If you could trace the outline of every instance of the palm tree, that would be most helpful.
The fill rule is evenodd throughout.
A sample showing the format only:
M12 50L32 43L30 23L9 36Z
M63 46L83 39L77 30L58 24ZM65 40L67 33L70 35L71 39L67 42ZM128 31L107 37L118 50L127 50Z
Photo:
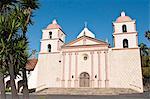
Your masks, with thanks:
M141 55L142 56L147 56L149 52L148 51L148 46L147 48L146 44L142 43L138 46L140 47Z
M24 21L23 25L22 23L22 29L21 27L23 34L24 38L27 31L27 26L30 24L32 24L31 18L32 14L32 11L38 9L39 7L39 5L38 0L21 0L21 2L22 6L21 6L23 10L23 11L26 15ZM23 93L24 99L28 99L29 98L29 94L27 80L26 69L25 66L22 70L23 76L23 83L24 81L23 86ZM27 63L27 60L26 61Z
M12 98L14 99L18 99L16 87L15 82L16 75L15 74L15 66L13 58L14 59L15 50L12 49L15 47L14 44L14 39L16 35L15 33L17 32L20 26L20 22L17 20L19 19L14 16L14 13L13 13L7 17L5 16L3 16L4 21L2 25L5 26L1 29L3 29L1 33L1 42L3 45L2 49L3 53L1 54L5 57L3 59L6 65L4 65L9 67L5 67L9 69L8 70L10 77L11 90L12 94Z
M5 95L5 87L3 86L5 86L4 82L4 78L3 65L3 59L2 61L3 55L1 54L3 49L2 48L3 44L2 46L2 43L0 43L0 50L1 48L0 55L0 91L1 95L0 96L1 99L5 99L6 98ZM0 33L1 31L1 21L2 17L0 15Z
M15 57L16 61L16 65L18 65L18 68L19 66L22 72L21 74L23 78L23 95L24 99L28 99L29 97L28 87L27 83L26 68L26 63L27 65L29 55L27 51L28 51L28 41L26 37L25 36L21 36L16 40L16 44L18 45L16 49L14 50L17 50L17 53L15 53L16 55L15 54L16 59Z
M1 96L0 94L0 99L6 99L5 90L4 77L3 67L2 63L3 65L2 60L0 60L0 90Z
M148 31L145 33L145 37L147 37L147 38L150 42L150 31Z
M15 79L17 75L18 74L21 67L18 66L18 64L16 64L16 60L17 58L15 56L18 50L16 49L18 46L18 44L16 44L17 39L19 42L19 35L20 35L18 31L20 29L22 21L20 19L20 14L16 8L13 13L12 11L9 15L5 16L7 15L1 15L0 30L0 36L1 40L0 44L4 46L0 46L2 47L1 55L5 57L4 58L0 58L3 60L4 60L4 61L6 65L5 65L8 71L10 76L10 80L12 96L13 99L18 99L16 87L15 83ZM17 16L19 17L16 17Z
M16 89L15 80L16 76L18 75L20 70L22 71L24 84L23 85L23 91L24 97L25 99L28 98L28 90L27 79L25 66L27 62L27 54L23 54L26 52L26 48L22 49L21 50L18 44L20 44L20 42L24 42L25 43L22 45L27 45L26 33L27 31L27 26L32 23L31 19L32 15L32 11L38 8L38 0L19 0L21 1L15 0L1 0L0 3L0 25L0 47L2 50L0 51L0 55L4 57L5 58L1 58L2 62L3 60L4 62L0 68L2 69L2 66L5 66L6 70L8 70L10 77L11 87L12 97L13 99L17 99L17 93ZM21 30L22 31L22 35L20 32L17 31ZM0 83L2 85L3 82ZM3 78L3 76L0 76L1 77ZM23 48L23 46L21 47ZM27 97L25 97L26 95Z
M27 16L26 15L24 21L25 21L23 25L22 23L22 29L23 33L26 33L27 32L27 28L28 24L32 24L32 20L31 19L33 11L34 10L38 9L39 7L39 5L38 0L20 0L21 6L21 8L23 11Z
M17 0L1 0L0 3L0 16L2 14L3 15L7 15L12 11L15 6L15 4L19 1Z

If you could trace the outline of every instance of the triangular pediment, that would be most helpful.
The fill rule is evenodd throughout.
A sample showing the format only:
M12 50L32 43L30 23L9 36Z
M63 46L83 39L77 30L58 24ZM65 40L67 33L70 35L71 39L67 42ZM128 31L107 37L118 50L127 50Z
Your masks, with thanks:
M88 45L107 45L109 44L103 41L99 40L98 40L94 38L86 36L81 36L83 37L80 37L64 45L64 47L73 46L80 46L85 45L83 46Z

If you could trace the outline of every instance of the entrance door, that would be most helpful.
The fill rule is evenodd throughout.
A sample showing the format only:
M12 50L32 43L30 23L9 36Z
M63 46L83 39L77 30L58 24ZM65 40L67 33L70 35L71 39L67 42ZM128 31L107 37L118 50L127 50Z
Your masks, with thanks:
M90 85L90 77L88 73L84 72L80 74L80 87L89 87Z

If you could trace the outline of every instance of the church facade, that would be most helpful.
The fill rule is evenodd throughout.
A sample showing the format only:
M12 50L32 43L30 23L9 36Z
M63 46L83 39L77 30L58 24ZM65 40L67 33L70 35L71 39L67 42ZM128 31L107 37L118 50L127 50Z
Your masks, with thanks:
M47 88L88 88L86 87L93 88L129 88L135 90L139 92L143 92L143 88L142 77L141 67L140 50L138 46L138 34L136 30L136 22L129 17L124 14L126 13L122 11L121 16L119 16L113 24L113 28L114 30L113 35L114 47L110 47L109 43L104 41L96 39L95 34L93 33L86 27L83 29L76 39L68 43L65 43L65 39L66 35L58 24L55 19L51 24L47 26L47 28L42 30L42 34L41 45L37 64L29 79L29 88L36 88L36 92L37 91Z

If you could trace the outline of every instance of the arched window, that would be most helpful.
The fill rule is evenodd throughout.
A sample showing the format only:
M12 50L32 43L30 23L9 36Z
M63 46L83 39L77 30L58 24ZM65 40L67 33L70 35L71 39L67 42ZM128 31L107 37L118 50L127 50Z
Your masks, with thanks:
M48 44L48 52L51 52L51 46L52 45Z
M49 37L51 40L52 36L52 32L49 32Z
M125 39L123 41L123 48L128 48L128 41L129 40Z
M125 25L122 26L122 31L125 32L127 32L127 26Z

